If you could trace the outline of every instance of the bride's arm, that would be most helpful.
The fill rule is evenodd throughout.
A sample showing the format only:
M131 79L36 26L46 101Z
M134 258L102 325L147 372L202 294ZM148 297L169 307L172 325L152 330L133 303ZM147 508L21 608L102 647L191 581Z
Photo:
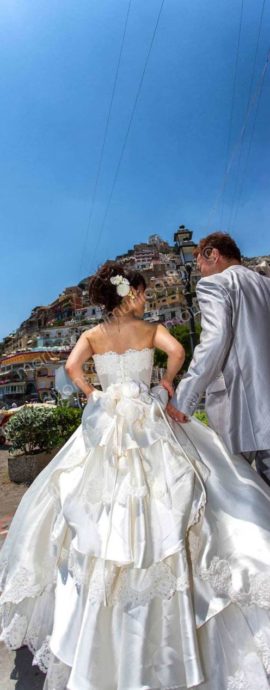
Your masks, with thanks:
M167 366L165 373L160 383L162 385L167 389L170 395L173 395L173 391L172 384L175 377L183 365L185 358L185 351L183 347L170 333L163 325L159 324L156 329L155 336L154 335L153 345L164 352L168 355Z
M82 333L75 346L71 352L66 362L65 369L68 375L73 382L82 390L86 397L87 397L95 390L94 386L89 385L85 378L85 375L82 367L85 362L92 356L93 352L88 338L85 333Z

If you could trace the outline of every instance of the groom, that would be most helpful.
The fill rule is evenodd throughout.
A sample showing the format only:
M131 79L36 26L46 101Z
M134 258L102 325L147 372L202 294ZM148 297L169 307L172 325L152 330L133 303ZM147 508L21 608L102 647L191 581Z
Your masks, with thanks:
M171 417L182 423L188 421L187 415L191 415L195 410L204 392L206 392L206 409L210 426L220 435L232 453L242 453L249 462L255 459L257 471L270 486L270 279L263 276L241 265L241 253L235 242L228 234L218 232L209 235L200 241L195 251L197 258L197 264L202 276L196 288L201 315L202 330L199 344L195 349L191 363L168 405L167 410Z

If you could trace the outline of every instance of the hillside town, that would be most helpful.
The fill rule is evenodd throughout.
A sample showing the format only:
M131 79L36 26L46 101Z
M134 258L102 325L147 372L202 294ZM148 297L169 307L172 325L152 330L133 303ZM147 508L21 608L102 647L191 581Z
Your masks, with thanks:
M76 285L64 288L63 292L49 305L35 306L30 315L16 330L5 337L0 344L0 405L5 407L26 402L45 402L55 399L55 373L58 367L64 364L71 350L83 331L92 327L103 320L101 308L89 303L89 281L91 276L87 276ZM147 285L145 319L154 322L160 322L169 327L175 324L187 324L190 320L190 302L195 320L199 320L199 310L196 301L195 287L200 275L196 267L193 255L194 243L191 231L181 225L174 236L174 245L170 245L157 234L150 236L147 242L136 244L124 254L117 256L116 260L132 269L140 271L144 275ZM270 277L270 256L247 258L243 256L243 263L250 268ZM93 363L89 362L86 366L86 372L89 380L94 386L97 382ZM190 272L190 284L187 283ZM192 301L188 302L188 294Z

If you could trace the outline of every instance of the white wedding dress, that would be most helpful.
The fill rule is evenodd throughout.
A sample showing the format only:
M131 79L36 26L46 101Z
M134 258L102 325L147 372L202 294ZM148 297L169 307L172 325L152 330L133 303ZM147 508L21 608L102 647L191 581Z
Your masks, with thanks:
M2 639L12 650L27 644L34 654L34 661L46 674L43 690L177 690L198 687L202 690L268 690L270 685L270 490L240 456L230 456L220 438L211 430L194 419L182 426L171 421L165 414L164 389L149 389L153 359L153 349L127 351L121 355L111 352L93 357L103 391L95 392L84 409L82 424L28 490L21 502L0 555L2 582L1 611Z

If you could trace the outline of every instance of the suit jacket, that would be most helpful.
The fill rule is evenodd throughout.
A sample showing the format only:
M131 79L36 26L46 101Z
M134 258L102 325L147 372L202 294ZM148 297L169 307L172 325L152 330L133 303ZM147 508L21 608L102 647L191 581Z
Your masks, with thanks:
M189 368L179 385L171 402L181 411L189 415L194 412L202 395L206 390L206 410L209 416L211 426L222 436L230 451L234 453L270 449L270 279L240 265L234 265L213 276L202 278L197 285L197 295L201 312L202 334Z

